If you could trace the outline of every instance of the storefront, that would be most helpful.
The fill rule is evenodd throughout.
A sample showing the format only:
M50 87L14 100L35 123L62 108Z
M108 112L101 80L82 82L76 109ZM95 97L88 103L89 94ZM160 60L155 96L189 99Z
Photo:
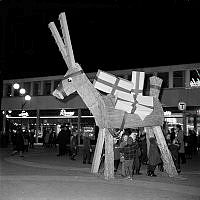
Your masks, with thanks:
M174 107L175 108L170 107L172 108L164 108L165 123L167 127L165 128L169 130L170 130L176 126L176 124L180 124L185 132L186 135L188 135L188 131L191 130L195 130L198 136L200 133L200 109L196 107L188 107L186 110L182 111L181 111Z
M95 122L94 117L93 117L88 109L57 109L53 110L39 110L39 114L37 118L37 111L35 110L31 110L23 112L20 110L8 111L6 115L6 129L11 131L13 126L19 126L23 125L26 126L30 131L30 129L34 129L35 133L36 141L40 143L42 140L43 133L45 129L49 129L50 128L58 134L60 130L60 126L61 124L65 124L69 125L70 129L77 130L79 131L78 140L79 145L83 143L82 137L85 131L90 131L90 135L92 140L95 140Z
M2 133L5 134L7 129L8 131L13 123L24 124L27 128L34 127L38 140L43 134L43 130L47 127L52 127L58 135L60 123L68 123L73 128L77 129L80 133L79 144L82 144L81 134L83 131L89 131L94 130L95 124L94 118L91 114L86 105L78 94L74 93L62 100L59 100L55 97L51 95L63 76L58 76L38 77L3 81L3 96L1 104L1 110L3 114L2 119ZM134 69L134 71L145 71L145 76L143 94L149 96L150 84L149 77L155 75L163 80L159 97L165 112L165 119L166 125L170 128L174 127L177 124L181 124L187 136L189 129L194 129L200 135L200 67L200 63L196 63L194 64L188 64L169 66L151 67ZM124 79L131 80L133 69L126 69L124 70L111 71L108 72ZM31 100L24 104L24 98L19 92L14 89L14 83L20 83L20 87L26 89L27 93L31 96ZM183 102L187 105L184 111L179 110L178 107L179 102ZM92 83L96 75L96 71L95 73L88 73L87 76ZM26 105L24 107L25 113L21 116L22 105Z

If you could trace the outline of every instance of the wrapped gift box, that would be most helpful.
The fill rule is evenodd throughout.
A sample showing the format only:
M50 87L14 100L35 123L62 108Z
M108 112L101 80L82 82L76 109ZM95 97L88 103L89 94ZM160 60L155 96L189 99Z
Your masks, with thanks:
M96 77L96 78L93 83L93 84L95 88L101 91L109 94L109 93L114 95L121 94L122 97L124 93L129 93L130 95L131 90L134 89L133 84L132 82L122 78L119 78L109 73L99 70L98 71Z
M145 76L145 72L133 71L132 72L132 76L133 88L132 92L136 94L142 94L143 92L144 80Z
M133 97L132 100L133 101L127 101L123 99L117 98L115 106L115 109L126 111L127 113L138 114L141 119L144 120L144 118L148 115L150 115L153 110L153 97L151 96L147 96L137 95L136 101ZM128 99L131 99L131 96L134 96L130 94L130 98Z

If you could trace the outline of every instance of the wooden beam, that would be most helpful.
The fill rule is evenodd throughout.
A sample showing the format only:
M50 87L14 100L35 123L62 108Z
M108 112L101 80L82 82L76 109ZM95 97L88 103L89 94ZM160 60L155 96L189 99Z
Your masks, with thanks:
M105 136L105 154L104 173L105 179L110 179L114 178L114 159L113 142L113 136L109 133L108 129L106 129Z
M68 58L64 43L56 27L54 22L50 22L48 26L51 31L52 34L59 49L63 57L63 60L64 58L66 64L69 65L68 62Z
M59 16L59 19L61 27L62 32L65 45L66 53L67 51L68 61L68 68L74 67L75 65L75 60L72 47L71 42L69 31L66 18L65 13L61 13Z
M105 138L105 128L103 129L99 129L99 132L96 145L93 159L91 171L93 173L98 173L99 168L101 159L102 152Z
M161 152L161 156L163 161L165 171L167 172L170 177L173 177L178 175L176 168L173 161L172 157L165 140L162 130L160 126L155 126L154 128L153 126L153 130L158 144L158 146Z

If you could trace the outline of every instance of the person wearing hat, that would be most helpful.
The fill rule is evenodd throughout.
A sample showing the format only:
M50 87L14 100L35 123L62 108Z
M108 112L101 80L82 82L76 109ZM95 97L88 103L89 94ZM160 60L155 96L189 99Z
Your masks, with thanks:
M120 149L120 152L124 154L124 163L125 173L125 177L131 180L132 180L133 176L133 164L134 152L134 148L133 141L132 137L128 137L127 142L127 143L124 147Z

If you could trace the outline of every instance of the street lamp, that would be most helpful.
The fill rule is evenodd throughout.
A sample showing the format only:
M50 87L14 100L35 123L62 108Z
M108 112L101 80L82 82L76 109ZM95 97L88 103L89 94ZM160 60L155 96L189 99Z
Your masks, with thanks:
M25 95L24 100L24 102L21 107L21 109L22 111L24 107L26 103L26 102L31 100L31 96L29 95Z
M13 83L13 88L18 90L20 87L21 86L17 83L15 83L14 85Z
M26 90L24 88L20 88L20 84L16 83L14 83L13 86L14 89L19 90L19 93L23 96L24 95L26 96L24 98L24 102L22 104L21 109L22 111L24 107L26 103L26 102L31 100L31 96L29 95L25 95L26 94Z
M22 110L21 114L18 114L22 117L21 120L21 126L23 123L22 119L24 116L24 112L25 114L24 107L26 104L26 102L31 100L31 96L29 95L24 95L26 94L26 90L25 89L20 87L20 84L16 83L14 83L13 86L14 89L19 90L20 95L23 96L24 96L24 101L21 106L21 112Z
M21 95L24 95L26 92L27 91L23 88L22 87L19 91Z

